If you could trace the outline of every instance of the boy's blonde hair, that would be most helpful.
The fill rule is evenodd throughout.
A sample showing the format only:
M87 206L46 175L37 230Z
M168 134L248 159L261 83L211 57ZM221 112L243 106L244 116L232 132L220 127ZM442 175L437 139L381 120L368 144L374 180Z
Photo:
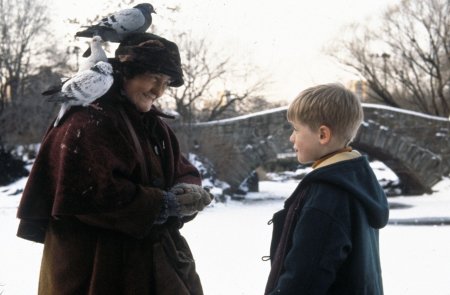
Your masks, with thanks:
M305 89L297 97L290 105L287 111L287 119L291 122L298 122L306 125L314 131L318 129L321 125L325 125L331 129L333 135L338 137L347 145L353 140L363 119L363 110L359 99L349 90L340 84L324 84Z

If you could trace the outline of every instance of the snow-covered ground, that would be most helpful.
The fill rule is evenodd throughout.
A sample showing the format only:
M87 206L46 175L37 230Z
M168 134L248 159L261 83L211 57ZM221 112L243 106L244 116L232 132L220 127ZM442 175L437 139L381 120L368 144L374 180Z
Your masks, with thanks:
M197 268L202 280L206 295L216 295L243 294L250 295L263 294L266 280L269 270L269 262L262 261L261 257L268 254L272 228L266 222L271 219L273 213L281 208L285 199L293 190L297 183L293 181L261 181L260 186L260 193L251 193L245 201L229 201L225 203L217 203L201 212L195 220L185 225L182 232L189 242L197 262ZM409 226L389 225L380 232L381 252L385 295L416 294L450 295L450 226ZM26 178L6 187L0 187L0 295L25 295L36 294L42 245L15 237L18 221L15 217L17 206L20 199L20 193L12 195L24 186ZM435 194L414 197L402 197L390 198L390 202L403 205L404 209L391 209L391 218L396 219L426 217L450 217L450 179L445 179L434 187Z

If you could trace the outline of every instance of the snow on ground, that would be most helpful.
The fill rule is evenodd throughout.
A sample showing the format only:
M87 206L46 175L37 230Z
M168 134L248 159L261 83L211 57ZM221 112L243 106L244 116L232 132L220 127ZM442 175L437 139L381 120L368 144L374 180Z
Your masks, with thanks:
M254 295L263 293L269 269L269 262L260 260L262 256L268 255L272 228L266 222L271 219L273 213L282 208L284 200L294 189L297 183L293 181L277 182L263 180L260 184L260 193L251 193L245 201L229 201L225 203L217 203L201 212L195 220L185 225L182 232L189 242L197 262L197 268L203 283L205 295L237 294ZM427 294L440 295L450 295L450 226L409 226L389 225L380 231L380 242L385 294L390 295L406 294L411 295ZM25 295L36 294L42 248L41 244L34 243L15 237L18 221L15 217L20 193L11 196L23 187L25 179L6 187L0 187L0 295ZM403 197L389 198L390 202L402 205L404 209L391 209L391 218L438 217L450 217L450 180L446 179L435 186L433 194L415 197Z
M228 294L263 294L266 280L269 272L269 262L262 261L261 256L268 255L272 227L266 224L274 212L282 208L284 199L258 200L255 193L252 200L243 203L231 201L227 204L217 204L201 213L194 221L185 225L182 231L190 243L205 290L205 294L223 295ZM416 294L450 295L450 233L450 226L399 226L389 225L380 231L380 243L385 295ZM438 184L434 189L440 189L435 194L416 197L399 197L388 200L403 205L407 208L391 210L391 215L396 218L431 217L450 217L450 180L448 179ZM293 191L297 183L293 181L283 182L260 182L261 195L286 196Z

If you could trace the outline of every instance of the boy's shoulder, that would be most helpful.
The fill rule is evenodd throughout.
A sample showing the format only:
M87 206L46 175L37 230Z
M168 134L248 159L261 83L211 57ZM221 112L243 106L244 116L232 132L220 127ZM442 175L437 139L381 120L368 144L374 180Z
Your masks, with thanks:
M313 200L317 199L319 205L327 202L334 203L338 201L341 203L344 202L348 202L353 200L352 196L360 192L362 190L354 188L364 187L364 183L376 182L377 186L378 183L372 174L373 174L366 158L360 155L357 157L351 157L349 158L344 155L344 159L340 161L331 161L326 165L322 165L306 175L301 184L308 191L309 199Z
M318 207L329 206L324 204L334 204L334 206L340 206L352 200L350 197L350 192L341 187L335 183L324 182L320 181L314 181L309 184L307 190L307 199L308 205Z
M334 216L341 216L343 212L349 212L353 210L357 210L363 212L371 216L380 216L381 223L384 222L388 209L387 198L374 173L366 157L359 157L357 158L340 162L314 170L302 180L307 180L303 185L308 192L308 199L304 205L328 212Z

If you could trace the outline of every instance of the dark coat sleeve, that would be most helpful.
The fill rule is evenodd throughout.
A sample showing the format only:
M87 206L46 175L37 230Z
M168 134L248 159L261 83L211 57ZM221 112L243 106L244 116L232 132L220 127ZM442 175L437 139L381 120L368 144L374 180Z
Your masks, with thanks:
M150 230L161 209L162 199L163 199L162 194L159 190L147 187L139 186L138 191L136 195L131 202L112 211L86 214L75 215L79 220L87 224L107 229L119 231L137 238L143 238Z
M322 191L318 192L318 188L311 188L311 194L301 212L293 233L292 245L286 257L284 264L284 271L281 275L275 288L270 294L327 294L327 291L334 281L338 270L347 257L352 247L349 229L349 216L345 215L346 210L342 208L342 205L333 200L337 197L330 192ZM332 204L328 206L324 206L324 204ZM327 201L332 199L331 203ZM340 212L342 209L344 213Z
M72 116L67 128L55 132L59 140L54 141L59 147L53 144L51 148L54 153L59 155L55 162L59 165L54 169L55 181L55 200L52 215L56 216L68 214L91 213L98 213L117 209L132 201L137 189L133 174L137 163L132 150L123 134L116 128L114 123L106 117L98 118L92 122L86 122L78 116Z
M85 222L97 226L121 231L137 237L143 236L149 230L160 211L163 203L162 191L158 188L144 187L140 184L138 162L133 149L124 130L120 128L115 120L101 111L84 108L71 115L64 124L56 128L50 129L43 141L41 148L27 183L18 212L18 216L25 224L52 218L57 219L71 217L76 217Z

